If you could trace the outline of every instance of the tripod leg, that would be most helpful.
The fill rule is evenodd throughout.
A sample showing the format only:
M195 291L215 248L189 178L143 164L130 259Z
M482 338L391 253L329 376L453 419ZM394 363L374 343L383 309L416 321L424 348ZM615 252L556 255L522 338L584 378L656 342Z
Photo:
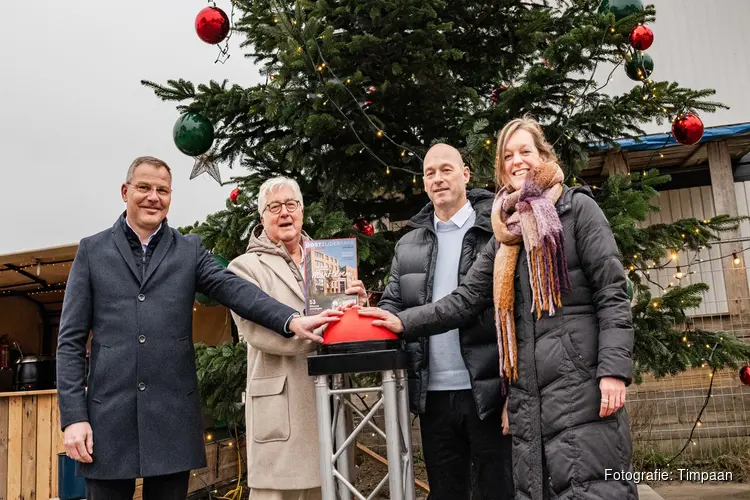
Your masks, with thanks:
M316 404L318 424L318 430L320 453L320 461L322 500L336 500L336 484L333 472L333 447L332 424L329 389L329 381L327 375L320 375L315 377Z
M382 372L382 380L383 388L385 427L389 478L390 500L405 500L403 483L402 440L399 423L398 398L397 378L393 370L390 370Z

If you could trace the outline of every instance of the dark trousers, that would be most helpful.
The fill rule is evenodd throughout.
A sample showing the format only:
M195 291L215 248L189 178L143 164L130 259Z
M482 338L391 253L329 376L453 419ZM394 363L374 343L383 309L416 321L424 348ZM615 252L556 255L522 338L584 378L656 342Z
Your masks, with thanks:
M185 500L187 496L190 471L186 471L174 474L144 478L143 483L142 496L143 500ZM86 478L87 500L132 500L135 490L135 479L115 480L99 480Z
M514 498L512 466L511 437L502 435L502 417L500 412L494 413L482 421L478 416L475 402L470 390L456 391L430 391L427 395L425 414L419 416L424 456L430 491L429 500L510 500Z

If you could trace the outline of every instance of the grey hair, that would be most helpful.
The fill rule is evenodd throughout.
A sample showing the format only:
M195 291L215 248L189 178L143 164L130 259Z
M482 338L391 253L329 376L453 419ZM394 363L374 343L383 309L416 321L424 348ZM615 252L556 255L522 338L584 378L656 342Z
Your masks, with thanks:
M266 206L266 200L268 193L285 186L290 188L300 203L300 206L304 207L303 199L300 188L297 182L291 178L280 176L266 180L260 187L258 193L258 212L262 214Z
M171 170L167 163L155 157L151 156L143 156L135 159L130 165L127 171L125 183L128 184L131 182L136 168L142 164L148 164L158 168L165 168L169 174L171 180Z

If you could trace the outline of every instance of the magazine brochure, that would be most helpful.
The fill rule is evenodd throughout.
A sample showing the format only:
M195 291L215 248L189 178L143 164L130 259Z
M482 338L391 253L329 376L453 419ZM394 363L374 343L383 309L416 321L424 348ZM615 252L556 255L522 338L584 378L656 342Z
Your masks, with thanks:
M342 238L338 239L308 240L304 242L305 291L306 299L306 314L311 315L317 314L326 309L332 309L351 303L356 303L357 295L345 295L345 290L350 287L353 281L357 280L357 259L356 238Z

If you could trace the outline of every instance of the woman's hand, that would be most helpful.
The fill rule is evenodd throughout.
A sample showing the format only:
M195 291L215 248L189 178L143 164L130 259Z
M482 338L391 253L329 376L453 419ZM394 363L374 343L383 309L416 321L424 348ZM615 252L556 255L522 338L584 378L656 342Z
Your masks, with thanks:
M509 435L510 433L508 417L507 410L508 402L508 401L507 397L502 411L502 431L503 435Z
M626 388L623 380L612 377L602 377L599 385L601 394L600 417L604 418L611 415L624 406L626 398Z
M351 286L345 290L345 294L352 295L356 294L358 298L357 305L362 306L368 305L368 298L366 290L364 283L360 280L354 280L351 284Z

